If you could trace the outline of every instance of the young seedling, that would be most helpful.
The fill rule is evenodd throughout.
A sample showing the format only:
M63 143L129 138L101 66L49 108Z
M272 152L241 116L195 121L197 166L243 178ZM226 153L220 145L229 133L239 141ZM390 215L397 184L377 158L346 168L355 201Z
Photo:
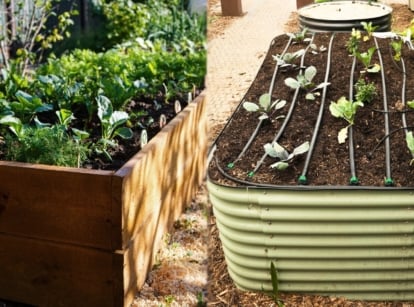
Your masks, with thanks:
M355 85L356 92L355 97L357 101L360 101L364 103L369 103L378 95L377 90L377 89L374 82L370 82L361 77L362 78L359 78Z
M316 67L312 66L308 66L305 70L303 74L299 74L295 79L290 77L284 80L286 85L292 89L296 89L301 88L307 92L305 99L310 100L315 100L315 96L321 95L317 90L321 89L329 85L329 82L324 82L317 85L313 84L313 80L317 72Z
M358 52L355 53L355 55L361 62L364 66L364 70L360 72L362 73L366 73L364 72L371 73L376 73L380 71L381 69L380 65L377 63L371 64L373 55L376 50L376 47L372 47L367 50L367 51L362 53Z
M337 137L340 144L344 143L347 138L348 134L348 130L354 123L355 115L359 107L363 107L365 105L361 101L357 101L353 102L348 100L344 97L340 97L337 102L331 102L329 109L332 115L338 118L342 118L348 122L348 125L340 130Z
M354 28L353 27L351 34L351 35L346 45L348 52L352 55L356 55L357 51L358 52L361 39L361 31Z
M363 41L368 41L372 36L374 32L378 27L379 26L373 26L372 22L368 22L362 21L361 24L362 25L364 30L366 31L366 35L363 36Z
M243 103L243 106L246 111L251 112L256 112L260 113L259 120L263 120L268 119L272 110L278 110L282 108L286 105L286 101L278 99L273 102L272 103L270 94L266 93L261 95L259 99L259 103L249 102L247 101ZM282 115L275 118L277 119L283 117Z
M281 68L290 67L295 67L296 65L292 63L297 59L299 58L305 53L305 49L301 49L297 51L292 53L286 53L282 55L279 55L273 56L274 60L276 60L278 66L283 67Z
M278 170L285 170L290 164L296 156L306 153L309 149L309 142L307 141L295 148L291 154L282 146L278 142L269 143L265 144L264 147L265 153L274 158L278 158L280 160L269 167L274 168Z
M301 32L293 33L287 33L287 34L293 41L297 43L306 42L310 42L311 40L311 38L306 38L306 34L308 30L309 29L305 27Z
M114 111L112 105L111 101L105 96L99 95L96 100L98 106L98 110L97 114L101 124L101 130L102 134L97 146L95 150L99 153L103 153L110 162L112 160L110 155L107 150L108 147L115 147L116 145L115 137L118 136L124 139L129 139L133 136L133 132L130 128L123 126L127 121L129 117L127 113L123 111Z

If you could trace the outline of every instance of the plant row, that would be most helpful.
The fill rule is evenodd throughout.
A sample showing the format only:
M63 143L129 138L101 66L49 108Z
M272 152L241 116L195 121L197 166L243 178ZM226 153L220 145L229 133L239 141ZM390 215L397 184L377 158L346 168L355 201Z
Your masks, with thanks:
M57 56L48 50L52 46L41 43L58 41L56 32L67 31L69 15L66 11L62 15L66 21L64 25L58 23L54 29L47 29L42 22L33 25L39 32L22 33L39 43L33 45L23 44L16 51L14 57L7 58L3 57L4 63L0 76L0 158L25 162L81 167L95 159L111 161L113 153L119 150L119 139L136 139L136 134L147 137L146 129L157 119L151 117L151 112L187 103L189 96L194 97L204 86L204 78L206 71L205 29L205 16L190 15L178 0L166 2L149 0L145 4L123 0L103 2L99 8L109 22L106 29L107 39L115 44L106 51L96 51L78 48ZM40 60L40 56L46 49L48 54L46 60ZM32 7L39 12L45 8ZM160 121L164 122L167 116L162 116Z

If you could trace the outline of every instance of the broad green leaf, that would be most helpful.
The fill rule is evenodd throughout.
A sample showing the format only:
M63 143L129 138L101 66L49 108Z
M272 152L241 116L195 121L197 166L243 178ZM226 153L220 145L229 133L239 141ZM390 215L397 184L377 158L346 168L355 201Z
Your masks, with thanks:
M267 93L260 95L259 101L260 107L261 105L264 110L268 110L269 107L271 103L271 96Z
M251 102L247 102L247 101L243 103L243 107L249 112L255 112L259 110L259 106L256 104Z
M95 99L98 105L97 115L101 121L108 120L111 116L113 112L112 107L111 101L106 96L100 95Z
M114 135L117 135L124 139L128 139L132 138L133 134L132 130L130 128L124 127L122 127L115 130Z
M311 81L312 81L315 76L317 72L317 71L316 67L312 66L310 66L306 68L304 73L306 80Z
M84 140L88 138L90 134L87 132L83 130L75 129L77 128L72 128L72 131L76 137L76 139L80 140Z
M293 152L294 156L302 154L307 152L308 151L310 146L309 141L307 141L305 142L299 146L295 148Z
M338 142L341 144L345 143L346 140L348 135L348 126L346 127L341 129L338 134L337 139L338 137Z
M287 162L281 161L279 161L269 166L272 168L275 168L279 170L286 170L284 169L288 168L289 164Z
M296 89L300 87L300 83L295 79L290 77L286 79L285 78L284 82L287 86L293 89Z
M333 116L339 118L340 116L341 118L343 113L339 103L331 102L330 106L329 107L330 112Z
M109 120L110 125L115 127L120 125L126 122L128 119L129 118L128 113L127 113L123 111L114 111L111 116Z
M409 131L406 135L406 142L409 149L412 154L414 154L414 139L412 131Z
M407 106L414 109L414 100L409 101L407 102Z
M285 148L278 143L274 141L273 146L272 146L276 153L276 157L281 158L279 159L284 160L288 159L289 154Z
M272 105L272 109L274 106L275 110L277 110L282 108L286 105L287 101L285 100L276 100Z

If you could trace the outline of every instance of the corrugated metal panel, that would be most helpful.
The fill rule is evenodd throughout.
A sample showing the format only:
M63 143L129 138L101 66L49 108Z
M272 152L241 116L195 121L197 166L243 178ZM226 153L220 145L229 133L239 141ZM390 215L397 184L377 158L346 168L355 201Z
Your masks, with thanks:
M270 262L274 263L278 271L280 291L288 291L340 296L356 299L373 300L414 300L414 190L402 189L339 189L301 190L254 188L241 188L223 187L208 180L208 187L230 275L239 288L256 291L271 291Z

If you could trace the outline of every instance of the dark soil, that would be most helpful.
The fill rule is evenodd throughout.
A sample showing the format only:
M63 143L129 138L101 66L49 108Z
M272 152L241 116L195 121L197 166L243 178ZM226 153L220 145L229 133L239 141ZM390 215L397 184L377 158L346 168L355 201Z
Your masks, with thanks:
M269 167L278 160L268 156L253 176L248 175L254 170L264 153L263 146L273 140L286 119L275 119L279 115L286 115L293 102L294 92L284 84L284 80L289 77L295 78L299 73L300 59L294 61L298 68L278 69L271 101L282 99L287 101L287 106L273 114L267 124L262 126L257 136L243 157L235 163L234 168L229 168L228 164L236 160L258 123L258 114L246 111L241 105L244 101L257 102L262 94L268 93L276 63L273 56L281 54L288 42L288 35L283 35L275 38L254 81L237 109L217 140L217 149L209 173L212 179L231 185L237 184L297 185L299 175L306 175L308 184L313 186L348 186L351 178L349 144L348 140L343 144L338 144L337 135L339 130L347 125L345 120L333 117L329 111L329 106L332 101L336 101L342 96L349 97L351 69L353 60L346 47L351 33L337 33L333 39L327 92L320 129L314 130L320 108L323 102L322 95L313 101L305 100L305 91L301 90L292 116L277 142L283 146L290 152L296 147L306 141L310 141L316 132L316 142L308 166L307 172L304 172L306 154L296 157L286 171L280 171ZM383 63L382 71L385 79L385 89L382 85L382 73L361 73L364 65L358 60L353 77L354 84L362 74L368 82L374 82L377 90L377 95L374 100L358 110L353 128L353 140L356 175L360 186L384 186L384 179L392 179L394 187L414 187L414 166L410 166L411 154L406 144L401 114L406 113L408 130L412 130L414 125L414 113L403 102L402 93L403 75L401 62L393 60L394 52L390 46L390 39L377 39L379 53L375 53L371 63ZM313 65L317 68L317 74L313 82L317 84L323 82L326 74L329 50L313 52L309 48L304 59L303 68ZM414 100L414 52L405 46L402 53L406 69L406 101ZM318 49L322 46L329 47L331 33L317 33L312 41ZM304 42L297 42L290 46L286 52L293 52L308 45ZM360 46L361 53L376 44L372 38ZM390 155L387 157L385 144L390 143ZM388 112L385 112L384 100L387 101ZM385 132L386 121L389 126L389 133ZM387 171L387 160L390 164Z

